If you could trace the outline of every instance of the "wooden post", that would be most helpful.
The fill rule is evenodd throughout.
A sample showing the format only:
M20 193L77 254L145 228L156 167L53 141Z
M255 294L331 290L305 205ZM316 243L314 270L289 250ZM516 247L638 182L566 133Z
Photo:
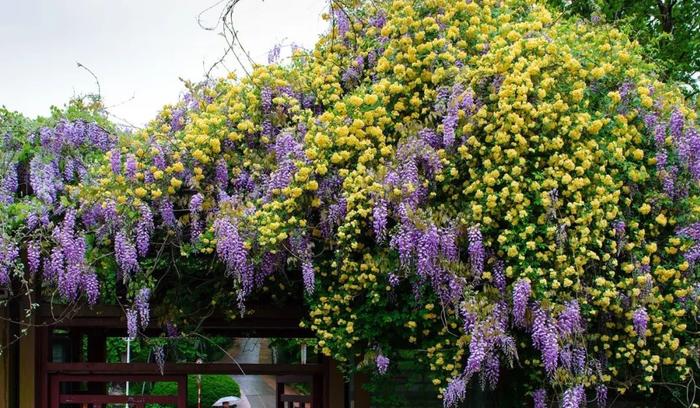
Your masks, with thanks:
M187 389L188 375L181 375L178 380L178 399L177 408L187 408Z
M35 378L36 388L36 400L40 408L47 408L49 405L49 390L48 375L46 369L47 364L49 361L49 354L50 350L49 345L49 328L45 326L40 326L35 328L37 338L36 339L36 374Z
M324 390L324 407L331 408L345 408L345 380L339 370L336 362L329 358L324 358L324 362L326 367Z
M103 332L98 331L96 332L87 332L88 345L87 362L106 362L106 337ZM96 394L106 394L107 388L107 383L94 383L88 385L88 392Z
M365 390L363 386L367 381L367 375L363 373L358 373L353 377L354 385L354 394L352 397L354 401L354 408L370 408L370 398L369 393Z
M36 332L32 327L26 334L21 336L19 342L20 355L19 376L19 408L36 408L36 372L37 366L36 343Z

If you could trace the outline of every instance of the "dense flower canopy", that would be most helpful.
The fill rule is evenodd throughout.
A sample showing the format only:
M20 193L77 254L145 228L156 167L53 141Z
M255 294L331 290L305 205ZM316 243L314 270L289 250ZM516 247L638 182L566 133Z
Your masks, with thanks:
M531 374L535 406L555 396L567 407L594 399L604 407L608 389L651 391L657 381L683 383L693 376L689 359L697 359L696 323L699 291L696 262L700 257L700 136L696 129L696 112L686 105L677 89L655 79L654 68L643 60L638 46L613 27L562 18L534 1L365 1L332 10L333 27L311 51L295 50L291 60L256 67L250 76L192 85L182 101L166 107L146 129L114 138L94 122L64 120L29 132L31 196L18 196L17 163L28 158L4 158L0 200L9 204L21 199L27 223L8 224L0 233L0 284L21 273L20 248L27 253L26 268L70 301L83 294L89 303L97 302L98 288L115 284L96 279L95 260L113 253L119 282L137 282L127 314L130 337L148 324L158 268L147 261L175 247L181 257L216 258L225 278L235 284L235 305L243 312L249 297L278 283L280 273L297 275L310 311L305 325L317 334L319 351L347 364L368 357L379 376L392 370L392 350L404 347L425 350L425 364L446 407L461 402L471 381L494 388L504 367L517 366Z

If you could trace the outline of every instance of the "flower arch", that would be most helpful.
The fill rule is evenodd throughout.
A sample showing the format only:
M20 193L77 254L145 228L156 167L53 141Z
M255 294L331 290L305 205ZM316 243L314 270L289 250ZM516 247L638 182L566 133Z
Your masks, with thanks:
M685 382L694 375L688 360L697 356L697 298L699 142L695 110L684 101L677 87L660 82L637 45L612 26L563 18L533 0L429 1L417 3L399 0L389 2L361 1L333 12L334 26L311 51L296 50L289 62L256 66L249 76L191 84L183 100L167 107L143 130L120 135L101 117L54 120L39 129L29 129L16 117L3 144L21 144L24 153L5 155L2 195L6 223L1 236L0 284L28 269L67 300L98 301L98 289L111 287L115 278L129 287L131 303L126 306L131 336L149 321L149 300L158 290L164 251L226 282L211 295L217 302L229 300L243 313L249 296L272 290L303 297L310 310L305 325L317 334L317 349L345 364L371 355L380 375L391 371L392 350L406 346L425 350L425 364L446 407L460 403L473 380L494 387L504 367L518 366L530 376L535 406L544 406L548 393L567 406L580 406L588 394L604 407L608 389L651 391L658 382ZM28 163L30 190L20 193L16 163Z

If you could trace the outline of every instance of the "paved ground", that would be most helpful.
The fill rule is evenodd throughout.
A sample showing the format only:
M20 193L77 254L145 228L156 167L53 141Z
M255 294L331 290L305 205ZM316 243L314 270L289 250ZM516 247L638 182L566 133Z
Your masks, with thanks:
M235 375L231 377L239 384L241 391L241 400L237 408L276 408L275 393L276 380L274 376L255 376ZM267 347L266 340L258 338L250 338L248 339L240 339L240 343L236 351L235 358L238 363L270 363L269 347Z

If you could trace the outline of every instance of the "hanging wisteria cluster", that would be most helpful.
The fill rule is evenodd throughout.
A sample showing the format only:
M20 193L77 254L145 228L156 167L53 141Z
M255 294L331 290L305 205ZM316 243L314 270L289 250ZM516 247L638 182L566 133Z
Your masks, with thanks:
M0 192L4 206L1 217L6 234L0 242L3 246L0 265L0 280L8 285L10 271L19 279L25 279L24 268L16 267L23 247L26 252L26 268L31 278L40 277L45 284L57 290L59 296L65 300L76 301L82 296L91 304L96 304L100 294L100 283L88 255L88 218L78 213L80 206L71 195L77 185L93 183L90 167L103 160L104 153L116 144L116 137L103 127L108 123L97 114L100 124L94 118L81 118L69 119L67 114L63 117L44 119L30 126L28 122L18 127L19 119L4 115L3 127L12 128L12 138L8 132L1 147L3 151L2 185Z
M0 232L0 284L7 284L18 263L18 248L26 248L28 271L41 274L69 301L83 294L91 304L97 300L99 283L89 261L100 254L113 254L120 282L135 281L158 270L143 267L158 247L170 246L184 257L214 257L236 288L235 306L243 312L248 300L280 276L295 281L311 312L303 324L317 334L319 351L348 366L374 348L383 351L370 361L379 376L388 373L400 345L421 351L431 379L446 407L459 405L474 384L494 389L505 370L525 371L532 381L527 387L536 408L555 400L565 407L578 407L591 400L605 407L609 390L651 392L656 382L685 383L693 374L690 359L697 359L698 260L700 256L700 145L696 113L686 105L677 88L656 80L653 66L641 59L639 47L613 27L558 17L535 1L360 1L354 7L332 9L333 26L312 51L295 50L291 63L282 63L275 49L267 66L256 66L248 78L211 81L191 87L181 102L165 108L146 129L115 140L94 123L64 120L33 132L27 139L37 152L26 162L33 206L28 218L29 238L19 240ZM136 289L126 312L129 336L134 337L150 324L149 300L158 296L156 287ZM0 201L10 204L19 198L18 159L4 161ZM100 152L100 161L85 162L88 152ZM85 230L98 239L88 244Z

